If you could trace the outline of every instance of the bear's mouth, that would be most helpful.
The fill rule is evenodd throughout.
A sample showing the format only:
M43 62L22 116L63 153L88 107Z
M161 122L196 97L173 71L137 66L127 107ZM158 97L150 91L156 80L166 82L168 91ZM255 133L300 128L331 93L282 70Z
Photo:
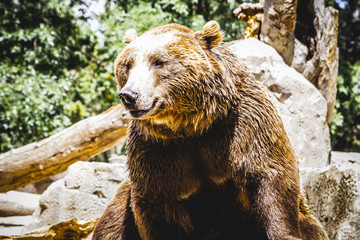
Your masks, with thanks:
M147 114L151 109L151 108L147 110L140 110L134 111L130 111L131 116L135 118L139 118Z
M130 113L132 117L136 118L140 118L146 115L153 109L154 109L154 108L158 101L158 98L156 98L153 102L151 107L149 109L143 110L130 110Z

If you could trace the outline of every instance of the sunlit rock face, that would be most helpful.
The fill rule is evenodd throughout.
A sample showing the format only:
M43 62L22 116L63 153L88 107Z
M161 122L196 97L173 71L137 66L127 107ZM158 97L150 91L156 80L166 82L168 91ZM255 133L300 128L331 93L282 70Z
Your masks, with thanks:
M64 178L57 181L50 185L48 189L43 193L40 199L39 204L33 215L33 222L26 227L27 232L40 228L53 225L62 221L66 221L75 218L79 220L88 221L100 217L109 201L112 199L121 183L128 177L123 164L111 164L95 162L77 162L69 167L67 173Z
M331 239L336 240L356 240L360 235L360 197L359 193L360 189L360 153L331 152L331 158L330 165L323 168L305 168L300 170L304 191L309 201L309 206L314 214L321 222Z
M301 74L291 67L288 66L274 48L254 38L234 42L230 47L240 60L247 66L257 79L263 83L269 90L269 95L272 95L274 101L283 120L287 133L299 159L300 167L323 167L328 164L330 151L331 151L329 131L326 119L327 110L326 101L319 91Z

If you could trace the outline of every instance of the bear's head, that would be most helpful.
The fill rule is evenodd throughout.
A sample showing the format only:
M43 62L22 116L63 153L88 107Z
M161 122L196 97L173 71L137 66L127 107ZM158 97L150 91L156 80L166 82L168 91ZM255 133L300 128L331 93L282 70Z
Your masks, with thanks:
M119 96L141 129L158 138L165 138L184 137L200 133L208 128L215 119L224 115L232 103L229 99L234 93L234 83L229 80L229 65L224 59L218 47L222 41L222 32L217 22L211 21L204 26L202 31L194 32L188 28L177 24L171 24L155 28L138 37L135 30L131 29L125 32L124 41L127 45L115 61L115 74L119 90Z

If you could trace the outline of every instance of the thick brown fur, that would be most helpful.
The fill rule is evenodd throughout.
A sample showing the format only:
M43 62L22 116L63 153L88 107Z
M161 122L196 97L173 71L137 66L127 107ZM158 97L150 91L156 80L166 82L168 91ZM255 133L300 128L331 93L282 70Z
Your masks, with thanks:
M150 30L147 34L158 35L173 32L176 39L167 45L165 50L148 58L150 62L160 57L165 64L160 69L153 72L156 80L157 90L161 90L160 98L156 101L157 110L148 115L133 119L129 130L128 151L128 164L130 181L123 184L97 224L93 239L284 239L304 239L313 240L328 239L323 229L307 208L305 199L300 192L298 167L295 155L277 111L263 88L227 48L221 45L222 35L217 22L209 22L202 31L193 33L190 29L175 24L167 25ZM124 87L133 64L130 46L116 60L115 71L120 90Z

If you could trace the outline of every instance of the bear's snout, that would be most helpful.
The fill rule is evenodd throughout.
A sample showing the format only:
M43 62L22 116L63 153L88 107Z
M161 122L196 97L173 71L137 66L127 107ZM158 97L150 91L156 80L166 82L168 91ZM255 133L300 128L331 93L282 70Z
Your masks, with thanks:
M136 100L137 102L138 97L138 93L135 92L127 88L125 88L121 90L119 94L119 97L127 109L131 110L135 110Z
M127 110L129 110L131 115L135 118L139 118L144 116L147 115L157 102L153 99L149 98L145 98L144 95L141 95L137 92L127 87L125 87L120 91L119 96L119 97Z

